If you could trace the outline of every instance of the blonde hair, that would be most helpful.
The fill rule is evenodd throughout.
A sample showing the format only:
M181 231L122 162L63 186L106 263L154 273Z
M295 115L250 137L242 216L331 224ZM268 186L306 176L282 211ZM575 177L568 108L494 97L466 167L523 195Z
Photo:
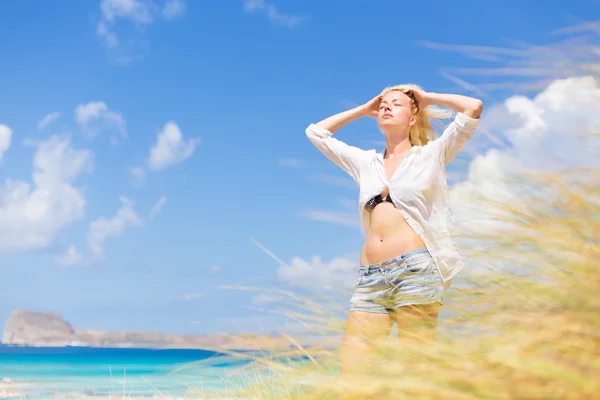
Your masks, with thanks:
M415 145L422 146L426 145L429 141L434 139L435 132L432 125L432 122L438 123L441 127L445 125L439 120L452 117L452 111L434 106L429 106L424 109L420 109L412 91L414 89L423 89L415 84L402 84L393 86L387 87L381 92L382 96L392 91L400 91L406 95L411 99L411 111L416 117L416 122L411 128L409 132L409 138L411 145Z

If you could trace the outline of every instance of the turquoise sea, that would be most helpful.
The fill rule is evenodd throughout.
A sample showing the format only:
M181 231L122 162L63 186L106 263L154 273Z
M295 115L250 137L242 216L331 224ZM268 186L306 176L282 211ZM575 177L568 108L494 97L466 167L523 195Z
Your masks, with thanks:
M249 362L239 358L204 350L107 348L73 347L17 347L0 345L0 399L7 398L37 400L45 399L128 398L146 397L167 398L209 398L225 397L227 387L231 388L231 382L235 382L235 369Z

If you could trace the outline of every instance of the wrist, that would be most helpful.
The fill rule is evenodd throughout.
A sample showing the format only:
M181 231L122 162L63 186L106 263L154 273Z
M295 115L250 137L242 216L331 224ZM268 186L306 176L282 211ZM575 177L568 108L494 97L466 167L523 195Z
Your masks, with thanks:
M368 115L367 105L360 105L351 110L353 111L353 115L354 114L358 117L364 117Z
M440 100L440 95L439 93L431 92L426 92L424 98L424 104L423 108L427 107L427 106L439 104Z

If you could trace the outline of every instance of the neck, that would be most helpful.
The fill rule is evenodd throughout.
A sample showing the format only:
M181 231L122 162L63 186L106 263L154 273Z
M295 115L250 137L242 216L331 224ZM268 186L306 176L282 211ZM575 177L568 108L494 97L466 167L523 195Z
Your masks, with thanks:
M408 137L406 137L400 141L386 138L386 150L385 155L389 158L393 158L396 156L401 156L406 153L410 150L412 146Z

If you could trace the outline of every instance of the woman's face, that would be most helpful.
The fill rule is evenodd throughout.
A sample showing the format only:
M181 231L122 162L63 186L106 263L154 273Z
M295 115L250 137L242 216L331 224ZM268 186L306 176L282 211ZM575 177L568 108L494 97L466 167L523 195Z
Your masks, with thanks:
M407 128L413 125L416 120L412 112L412 106L411 99L409 96L398 90L392 90L384 95L379 106L378 119L378 125L384 132L388 129L393 127L400 128Z

